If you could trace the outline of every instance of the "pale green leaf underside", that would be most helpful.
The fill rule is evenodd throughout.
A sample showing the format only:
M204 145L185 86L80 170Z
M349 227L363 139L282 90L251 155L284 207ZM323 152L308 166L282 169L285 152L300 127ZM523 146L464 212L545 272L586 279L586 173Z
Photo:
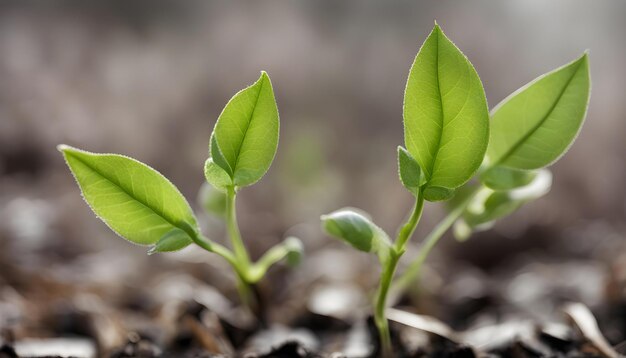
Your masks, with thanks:
M467 182L480 166L486 150L489 134L489 119L487 105L482 84L473 66L454 44L446 37L439 27L435 27L420 50L411 68L405 92L404 105L404 122L405 144L411 155L418 161L428 181L425 185L449 188L456 188Z
M342 209L321 217L324 229L329 235L342 240L348 243L359 250L366 252L371 252L375 247L374 241L376 238L376 227L369 219L362 215L349 209Z
M495 166L488 169L480 175L480 181L487 187L494 190L508 190L518 188L528 184L537 176L537 171L531 170L522 170L499 166Z
M230 174L236 186L245 186L250 185L259 180L268 170L276 152L279 134L279 117L271 82L267 74L263 71L259 80L252 85L237 93L227 104L218 119L213 133L215 142L226 164L214 158L219 155L212 146L211 154L217 164Z
M322 224L324 231L330 235L346 242L359 250L366 252L375 252L381 256L386 256L391 243L387 235L384 231L371 221L367 214L357 209L349 208L344 208L323 216L321 216Z
M154 244L167 233L175 229L180 229L192 236L197 229L197 223L189 204L175 186L159 173L146 165L129 157L113 154L96 154L61 145L59 148L78 183L85 199L95 214L120 236L132 242L143 245Z
M417 194L420 186L424 184L424 178L421 172L419 165L411 155L403 147L399 146L398 149L398 166L399 176L402 183L405 187L414 194Z
M149 251L149 255L150 254L161 252L169 252L178 251L184 248L193 243L192 239L191 239L187 233L180 229L176 228L168 232L161 238L157 242Z
M520 169L538 169L551 164L567 151L581 128L587 109L590 91L590 83L588 57L585 53L581 58L536 79L514 93L493 109L491 125L491 138L487 154L491 165L498 165Z

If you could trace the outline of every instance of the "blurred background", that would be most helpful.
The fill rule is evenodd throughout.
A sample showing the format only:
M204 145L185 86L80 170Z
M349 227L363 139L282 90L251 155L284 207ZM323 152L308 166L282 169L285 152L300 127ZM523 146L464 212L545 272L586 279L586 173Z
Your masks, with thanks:
M319 228L319 215L347 205L368 211L379 225L392 234L410 209L412 200L397 179L396 147L403 143L402 100L408 69L436 19L446 33L471 60L483 81L490 108L533 78L572 60L589 49L593 87L587 121L573 148L553 167L554 183L551 193L461 245L448 235L431 257L424 287L445 300L428 305L419 300L413 306L460 329L500 319L473 309L457 314L440 307L464 300L477 301L492 282L500 298L541 315L551 315L561 300L579 300L608 316L607 301L626 311L626 221L626 103L624 99L626 72L626 2L616 1L558 0L396 2L327 0L286 2L176 1L0 2L0 328L12 327L18 337L64 335L56 315L87 310L102 312L177 295L207 284L228 297L235 297L230 275L220 259L192 248L178 254L146 256L146 248L131 245L116 236L90 212L55 146L64 143L91 151L127 154L156 168L178 186L197 211L208 234L217 241L224 240L220 221L203 214L198 198L210 132L223 106L235 92L256 80L262 69L272 77L281 118L281 135L277 156L265 179L239 193L239 223L254 258L290 234L302 238L308 252L304 265L294 271L275 269L265 291L279 303L290 295L283 283L305 282L312 268L324 267L332 280L356 287L363 298L376 281L377 268L372 259L324 236ZM428 204L415 243L444 215L442 205ZM601 323L612 343L625 339L626 319ZM121 335L101 334L98 345L117 344ZM544 300L556 291L558 299Z

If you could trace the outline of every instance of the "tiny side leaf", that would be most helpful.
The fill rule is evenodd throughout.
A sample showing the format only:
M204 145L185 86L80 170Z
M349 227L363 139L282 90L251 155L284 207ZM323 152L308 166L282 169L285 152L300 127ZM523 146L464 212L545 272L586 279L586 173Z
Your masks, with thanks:
M413 158L407 150L400 146L398 146L398 165L399 175L401 182L405 188L415 195L418 195L420 187L424 184L425 180L418 162Z
M189 236L186 232L180 229L175 228L165 234L148 252L148 254L151 254L163 252L169 252L178 251L184 248L193 243L192 239Z
M210 158L205 162L204 171L206 181L210 184L216 189L225 192L227 188L233 185L232 180L226 171L221 167L215 163L213 158Z

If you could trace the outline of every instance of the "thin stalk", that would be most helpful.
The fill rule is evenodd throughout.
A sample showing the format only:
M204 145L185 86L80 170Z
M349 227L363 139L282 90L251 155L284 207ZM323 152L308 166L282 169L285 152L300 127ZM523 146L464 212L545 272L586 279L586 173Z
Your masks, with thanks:
M409 240L414 232L417 226L422 215L424 204L424 200L421 190L417 196L415 205L413 209L412 213L407 222L403 225L398 233L398 236L395 243L395 250L401 255L405 250L406 245Z
M411 215L406 223L400 228L394 247L390 249L389 255L383 262L379 287L376 299L374 317L377 328L379 332L381 348L381 355L384 357L392 357L393 353L389 328L387 319L385 315L387 297L399 259L405 251L405 247L416 228L422 215L424 204L423 194L419 192L416 199L416 202Z
M250 258L242 240L237 221L236 214L236 193L234 187L229 187L227 191L226 210L226 226L228 235L230 239L234 255L235 264L233 265L236 269L237 277L237 288L242 304L246 306L253 314L256 313L254 299L250 285L249 273L251 265Z
M239 274L237 274L237 290L241 301L244 306L254 315L258 317L258 313L256 301L254 296L253 291L251 284L246 281L246 278Z
M193 236L194 243L206 250L217 254L225 259L231 266L235 272L237 281L237 287L238 293L243 304L249 308L254 313L254 301L250 285L247 281L247 272L241 268L237 259L229 249L217 243L211 241L202 235Z
M419 252L417 257L406 270L394 283L391 291L393 296L399 295L413 282L417 279L421 271L423 265L426 259L434 247L447 231L463 213L473 198L483 187L479 185L462 201L455 207L448 214L431 232L425 239L422 247Z
M215 242L213 242L204 236L200 234L192 237L194 243L207 251L215 253L222 257L237 271L239 271L239 268L236 259L232 253L229 249Z
M374 316L375 323L378 330L380 339L381 355L383 358L392 357L393 352L390 333L387 319L385 315L386 305L386 300L387 296L399 258L400 256L391 250L392 251L387 263L382 269L379 287L376 298Z
M240 267L247 273L250 263L249 256L242 240L237 221L236 214L236 193L234 187L229 187L227 191L226 210L226 218L227 232L230 239L233 251L236 259Z

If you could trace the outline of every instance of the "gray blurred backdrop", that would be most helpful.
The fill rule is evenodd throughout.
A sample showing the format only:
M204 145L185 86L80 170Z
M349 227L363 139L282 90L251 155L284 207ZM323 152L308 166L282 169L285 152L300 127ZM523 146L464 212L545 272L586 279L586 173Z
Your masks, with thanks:
M382 227L393 232L411 206L411 198L397 181L396 146L402 144L402 99L409 66L435 20L471 60L483 80L490 107L535 77L590 51L593 91L586 124L571 151L553 169L556 178L552 192L496 226L493 241L472 240L460 246L448 239L443 248L459 251L482 247L497 249L499 240L519 241L528 236L528 227L541 227L556 235L575 235L592 227L588 240L593 243L597 236L623 233L626 207L625 171L626 127L626 1L573 0L459 1L340 1L168 1L0 2L0 234L7 250L22 258L39 249L41 266L54 254L71 262L83 253L109 247L136 260L145 260L145 248L131 246L119 239L90 213L55 147L61 142L92 151L123 153L153 166L176 183L195 208L210 133L223 106L235 92L253 82L264 69L272 77L281 117L281 135L277 157L265 179L240 193L239 208L242 231L255 256L290 232L301 236L310 251L330 243L319 230L318 215L343 206L357 206L369 212ZM442 216L442 206L429 204L418 235L424 233ZM221 240L221 230L211 228L213 220L202 223Z

